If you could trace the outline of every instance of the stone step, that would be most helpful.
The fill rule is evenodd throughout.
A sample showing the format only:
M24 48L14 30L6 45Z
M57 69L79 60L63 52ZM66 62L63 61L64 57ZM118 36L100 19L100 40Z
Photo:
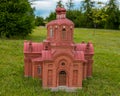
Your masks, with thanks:
M80 88L73 87L61 86L57 86L59 87L51 88L51 91L54 91L52 92L57 91L61 91L72 92L76 92L77 89L82 89Z

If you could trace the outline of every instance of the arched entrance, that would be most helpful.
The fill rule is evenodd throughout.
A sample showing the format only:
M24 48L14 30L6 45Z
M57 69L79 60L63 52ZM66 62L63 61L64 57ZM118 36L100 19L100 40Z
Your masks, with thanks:
M65 86L66 84L66 72L64 71L60 71L59 74L59 86Z

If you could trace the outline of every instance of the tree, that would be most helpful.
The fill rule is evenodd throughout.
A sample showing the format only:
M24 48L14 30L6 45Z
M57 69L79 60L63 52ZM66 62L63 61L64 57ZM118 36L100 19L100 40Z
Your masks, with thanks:
M45 25L44 22L44 18L42 17L38 17L38 15L35 19L35 25L37 26L41 26L39 25L44 26Z
M77 27L81 27L81 21L84 19L80 19L83 17L81 17L82 15L81 11L77 10L70 10L68 11L67 11L66 15L68 19L72 20L74 23L76 28Z
M85 23L86 21L86 27L93 27L93 25L94 25L90 16L92 15L92 9L94 6L95 2L94 2L90 0L86 0L82 1L82 7L81 8L84 13L84 16L86 20Z
M55 12L51 12L47 18L46 19L47 23L48 22L52 20L55 20L56 16L56 13Z
M105 24L105 28L110 29L119 29L120 21L119 22L120 14L119 8L117 4L117 0L109 0L109 2L106 6L106 12L108 16Z
M57 2L57 6L62 7L63 7L62 0L60 0Z
M95 9L97 8L93 9L92 8L92 13L91 18L93 21L95 29L97 27L101 28L100 27L104 28L104 27L100 25L104 23L101 22L106 22L106 20L108 16L104 11L105 10L99 9Z
M73 0L68 0L68 2L66 4L68 10L72 10L74 6Z
M94 2L96 6L93 6L95 7L91 9L91 13L93 14L89 15L89 16L92 20L94 24L94 27L97 28L104 28L104 25L106 24L104 24L106 20L106 19L108 16L105 11L105 8L101 6L104 5L105 5L105 3L98 1L100 2L95 1L97 2ZM98 8L98 6L99 6L99 7Z
M1 16L2 20L0 20L0 37L6 37L8 38L16 36L20 36L24 37L31 33L32 29L34 26L34 17L33 10L30 5L28 1L26 0L7 0L7 2L6 2L3 0L1 1L0 2L0 7L3 7L1 8L0 9L0 18Z

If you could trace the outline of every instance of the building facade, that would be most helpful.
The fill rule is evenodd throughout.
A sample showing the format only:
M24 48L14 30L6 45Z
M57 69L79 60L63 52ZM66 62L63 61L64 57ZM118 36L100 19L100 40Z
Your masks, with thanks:
M61 7L58 6L56 9L56 20L54 20L48 23L47 26L47 38L43 42L37 43L30 41L24 41L24 75L27 77L39 78L42 79L42 84L43 88L48 88L55 89L61 86L66 86L64 87L70 89L82 88L82 81L88 77L92 76L92 68L93 60L92 58L94 54L93 44L91 42L85 43L84 42L77 44L75 44L73 40L74 24L73 22L66 18L66 12L65 8Z

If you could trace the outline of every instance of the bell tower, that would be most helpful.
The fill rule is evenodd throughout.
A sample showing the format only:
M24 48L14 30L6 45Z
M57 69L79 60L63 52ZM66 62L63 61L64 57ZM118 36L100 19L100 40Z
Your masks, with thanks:
M73 43L73 37L74 23L68 19L66 17L66 9L63 7L57 6L56 9L56 20L54 20L52 21L47 24L47 40L51 42L52 43L58 43L56 44L60 43L58 44L63 43L65 44L65 43L69 44Z

